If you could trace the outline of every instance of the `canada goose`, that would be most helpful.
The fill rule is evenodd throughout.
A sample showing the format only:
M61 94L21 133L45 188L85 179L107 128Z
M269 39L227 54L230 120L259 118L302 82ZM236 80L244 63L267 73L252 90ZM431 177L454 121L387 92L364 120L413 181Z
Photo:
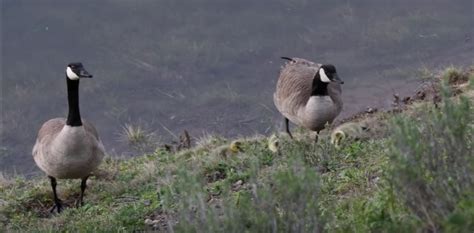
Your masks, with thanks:
M337 148L339 148L343 142L344 141L354 140L358 140L364 137L364 133L368 130L367 126L363 123L359 123L349 122L350 123L345 123L335 128L331 134L331 143Z
M328 64L324 65L315 63L301 58L295 58L281 57L289 61L281 69L274 96L274 104L285 119L285 125L286 131L292 139L293 137L289 129L289 120L295 124L317 132L316 141L320 130L324 128L326 124L331 123L338 116L342 109L343 105L341 95L341 84L344 84L339 78L334 65Z
M49 120L42 125L38 133L37 139L32 152L33 157L38 167L47 174L50 180L53 192L55 205L51 208L52 213L56 207L58 214L62 209L61 201L58 197L56 191L56 179L82 179L81 184L81 194L77 204L83 205L83 197L87 180L92 171L97 168L101 162L104 155L104 147L94 126L86 121L81 120L79 108L79 79L84 78L92 78L92 76L86 71L81 63L69 63L66 69L66 75L68 102L69 110L67 119L61 118L56 118Z

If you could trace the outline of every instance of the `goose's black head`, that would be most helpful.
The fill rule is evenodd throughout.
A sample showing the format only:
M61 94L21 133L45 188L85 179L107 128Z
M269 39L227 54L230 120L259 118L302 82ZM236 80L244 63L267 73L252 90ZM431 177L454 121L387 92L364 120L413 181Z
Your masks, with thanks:
M66 69L66 75L68 79L73 80L78 80L81 78L91 78L93 77L90 73L86 71L81 62L75 62L73 63L69 63Z
M325 83L336 82L342 84L344 83L339 77L336 70L335 66L331 64L326 64L321 66L318 72L319 72L320 80Z

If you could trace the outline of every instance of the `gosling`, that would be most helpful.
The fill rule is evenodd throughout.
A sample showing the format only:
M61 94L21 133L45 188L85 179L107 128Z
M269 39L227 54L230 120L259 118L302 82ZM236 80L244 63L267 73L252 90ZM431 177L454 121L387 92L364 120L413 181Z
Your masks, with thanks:
M268 140L268 149L274 153L279 153L280 149L280 143L278 138L274 133Z
M335 128L331 134L331 138L330 141L336 148L340 148L343 143L345 142L352 141L356 141L360 139L364 138L365 134L368 130L367 126L363 123L356 123L350 122L341 125Z
M242 147L241 149L242 143L241 141L235 140L236 141L232 141L229 145L223 145L219 147L218 146L215 150L218 155L225 158L233 156L239 153L239 152L243 152Z

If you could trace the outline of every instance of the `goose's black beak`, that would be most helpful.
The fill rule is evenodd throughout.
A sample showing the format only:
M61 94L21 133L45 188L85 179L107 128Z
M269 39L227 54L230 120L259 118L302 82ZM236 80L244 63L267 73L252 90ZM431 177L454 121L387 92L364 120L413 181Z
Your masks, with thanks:
M92 78L93 76L87 71L83 68L82 67L79 71L79 76L82 78Z
M337 74L338 73L335 73L331 76L333 77L332 80L334 82L336 82L340 84L344 84L344 83L339 77Z

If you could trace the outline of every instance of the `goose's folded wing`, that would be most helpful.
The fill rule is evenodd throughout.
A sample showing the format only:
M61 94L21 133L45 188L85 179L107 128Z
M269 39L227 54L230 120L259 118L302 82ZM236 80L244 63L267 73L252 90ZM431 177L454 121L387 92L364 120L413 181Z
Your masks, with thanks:
M55 118L49 120L42 125L38 133L37 139L34 147L32 152L33 156L37 156L36 155L39 151L40 147L45 145L49 145L55 137L61 131L64 126L66 122L66 118Z
M284 65L280 71L279 79L277 85L275 95L274 97L276 102L283 104L290 100L292 105L298 105L305 104L309 98L311 94L312 85L313 79L319 67L316 63L312 63L309 65L308 61L302 59L302 61L298 60L295 62L288 62Z

